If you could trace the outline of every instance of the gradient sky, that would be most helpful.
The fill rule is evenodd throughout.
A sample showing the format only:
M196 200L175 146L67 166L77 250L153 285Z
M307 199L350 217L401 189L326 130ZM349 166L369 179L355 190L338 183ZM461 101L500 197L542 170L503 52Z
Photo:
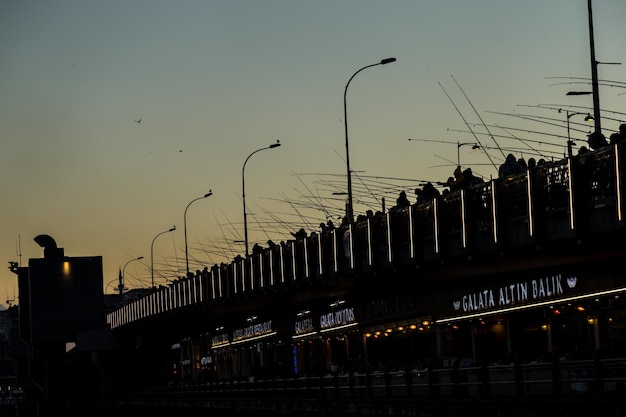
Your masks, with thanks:
M592 96L565 96L569 90L590 91L591 73L587 0L298 1L276 0L173 1L3 0L0 4L0 194L2 198L0 249L5 264L43 257L43 250L32 239L39 234L51 235L68 256L103 256L105 292L114 292L119 270L125 266L127 289L151 286L151 263L157 285L185 274L184 210L191 201L212 190L212 197L194 202L186 212L190 270L201 269L245 253L243 241L242 167L249 154L280 140L281 147L256 153L245 166L249 243L286 240L302 226L310 233L329 217L338 224L347 197L332 193L346 191L346 175L343 94L349 78L360 68L394 56L398 62L363 70L349 84L347 106L355 214L391 207L401 189L414 201L414 189L422 180L443 181L453 172L459 150L461 163L487 178L495 175L504 152L490 147L512 148L517 156L537 156L531 146L560 159L567 148L566 112L592 112ZM608 137L626 117L626 3L622 0L594 0L593 11L596 59L601 62L621 62L625 65L598 65L599 78L611 84L600 87L603 132ZM0 300L17 298L17 278L6 267L0 271ZM571 135L580 147L591 129L581 115L570 117ZM486 149L478 152L456 144L478 142ZM178 230L155 237L175 225Z

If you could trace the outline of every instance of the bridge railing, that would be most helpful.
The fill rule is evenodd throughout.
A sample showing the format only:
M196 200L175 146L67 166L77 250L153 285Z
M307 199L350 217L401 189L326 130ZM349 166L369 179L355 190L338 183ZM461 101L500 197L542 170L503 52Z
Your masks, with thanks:
M287 399L308 398L326 399L427 398L499 398L505 397L552 398L591 396L596 398L607 397L621 397L626 391L626 358L499 365L436 369L416 369L382 372L362 372L259 379L253 377L200 384L180 384L131 390L125 394L125 400L156 400L179 398L211 399L216 398L265 398Z
M355 223L282 243L245 257L238 256L231 262L213 266L204 273L177 280L140 300L136 300L107 315L107 322L114 328L169 311L194 305L237 301L243 294L252 295L271 289L297 289L317 281L332 280L338 276L427 263L439 263L443 260L460 260L496 251L511 251L526 247L533 248L557 241L603 237L608 233L623 233L625 209L623 187L626 175L621 167L625 150L616 145L596 152L552 162L512 177L494 180L449 193L427 201L362 218ZM201 287L203 296L197 296Z

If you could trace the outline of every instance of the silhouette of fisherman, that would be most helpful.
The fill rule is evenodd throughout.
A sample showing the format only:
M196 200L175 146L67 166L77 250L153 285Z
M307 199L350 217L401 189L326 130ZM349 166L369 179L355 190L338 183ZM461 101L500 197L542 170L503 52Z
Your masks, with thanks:
M525 172L524 168L517 160L513 154L508 154L504 163L500 165L498 173L499 173L499 178L506 178Z

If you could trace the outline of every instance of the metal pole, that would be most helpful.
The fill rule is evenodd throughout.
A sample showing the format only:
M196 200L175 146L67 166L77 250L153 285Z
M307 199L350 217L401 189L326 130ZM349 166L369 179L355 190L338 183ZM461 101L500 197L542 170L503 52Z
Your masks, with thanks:
M122 295L124 287L125 281L125 272L126 266L130 263L134 261L140 260L144 258L145 257L141 256L127 261L122 270L122 280L119 284L119 289L118 287L119 293L119 295Z
M186 207L184 213L184 235L185 245L186 267L186 273L188 277L190 272L189 267L188 247L187 238L187 211L190 205L194 202L198 200L206 198L212 195L212 191L210 189L209 192L203 196L197 198L191 201Z
M153 239L151 245L151 288L155 288L154 281L154 276L153 257L153 253L154 243L157 238L161 235L165 233L171 232L176 230L176 226L174 226L168 230L158 233Z
M248 161L254 154L263 150L276 148L282 145L280 143L277 139L277 142L266 147L258 149L253 152L248 156L244 162L242 169L242 194L243 208L244 226L244 230L245 250L246 258L249 254L248 236L247 219L247 214L245 196L245 168Z
M368 65L360 69L353 74L348 81L345 87L344 94L344 120L345 136L346 158L347 177L348 199L348 204L346 216L348 217L350 223L354 222L353 211L353 201L352 188L351 173L349 153L348 127L347 114L347 92L351 81L358 73L368 68L389 63L395 62L397 58L386 58L375 64Z
M572 150L572 143L570 133L570 115L568 110L567 113L567 143L568 155L571 159L573 151Z
M598 73L597 69L598 63L595 57L595 52L592 10L592 1L588 0L589 35L590 41L590 54L592 77L592 90L593 96L594 118L595 132L601 133L601 126L600 105L599 92Z

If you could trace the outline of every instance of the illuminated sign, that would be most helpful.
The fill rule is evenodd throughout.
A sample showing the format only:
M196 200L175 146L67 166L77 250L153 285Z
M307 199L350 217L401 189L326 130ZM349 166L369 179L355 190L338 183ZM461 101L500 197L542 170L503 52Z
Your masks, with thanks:
M346 308L325 314L320 317L320 329L326 329L333 328L347 325L355 322L355 316L353 308Z
M295 322L294 327L294 331L296 335L307 334L315 331L315 329L313 325L313 319L311 318L305 318L307 319L300 320Z
M577 283L577 277L568 277L564 279L561 274L551 276L547 276L542 278L518 282L495 288L488 288L478 291L465 294L458 300L453 301L453 307L455 311L466 313L484 311L497 308L539 301L556 297L563 295L566 289L572 289L576 287Z
M233 331L233 336L232 341L235 342L253 338L264 335L268 334L273 333L272 325L272 321L270 320L265 322L254 324L243 328L237 329Z
M229 338L227 333L221 333L223 334L218 334L212 337L211 339L211 343L213 347L216 347L228 344L229 342Z

